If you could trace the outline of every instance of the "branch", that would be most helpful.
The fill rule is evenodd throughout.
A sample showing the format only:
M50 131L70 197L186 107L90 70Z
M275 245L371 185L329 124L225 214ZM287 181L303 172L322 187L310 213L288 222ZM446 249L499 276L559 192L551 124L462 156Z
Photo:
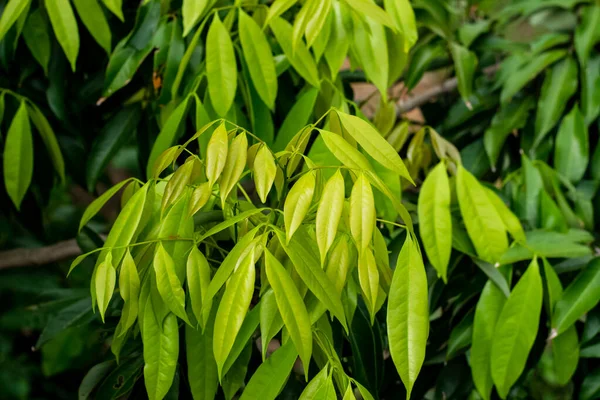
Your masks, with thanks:
M398 102L396 110L397 116L400 117L401 115L421 106L439 95L452 92L457 89L458 81L456 77L454 77L446 80L440 84L429 89L420 94L408 99L409 100ZM500 65L498 64L494 64L483 69L484 74L488 75L492 75L499 69Z
M78 245L75 239L69 239L48 246L36 248L19 248L0 252L0 270L17 267L39 266L68 259L82 254L81 250Z

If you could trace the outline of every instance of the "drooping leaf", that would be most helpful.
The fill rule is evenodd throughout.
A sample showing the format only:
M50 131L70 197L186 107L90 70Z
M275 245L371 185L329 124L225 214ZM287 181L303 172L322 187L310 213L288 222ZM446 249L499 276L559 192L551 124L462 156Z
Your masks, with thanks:
M183 24L183 37L187 36L188 34L198 21L203 14L206 7L209 2L208 0L183 0L182 10Z
M289 242L295 232L302 223L311 205L315 187L315 172L309 171L297 180L288 193L284 205L284 220L286 231L287 242Z
M140 284L140 279L135 262L129 251L127 251L122 262L119 275L119 292L125 303L122 312L122 317L123 323L121 332L126 332L134 323L138 315L139 306Z
M582 113L584 113L586 125L588 125L597 118L600 113L600 92L595 88L600 87L600 56L596 55L590 59L587 69L586 67L581 73L581 103Z
M404 45L403 50L407 53L416 42L418 37L418 33L416 24L415 15L410 3L408 0L384 0L385 9L391 17L394 22L397 29L404 39Z
M584 67L586 66L593 46L600 40L600 7L596 4L592 4L581 9L582 22L578 24L575 30L574 43L576 52L581 65Z
M573 182L577 182L582 178L586 171L589 159L589 151L588 130L583 117L577 105L563 118L556 139L554 158L555 167L558 172Z
M6 34L13 25L19 18L24 11L30 6L31 0L14 0L7 3L4 9L0 18L0 40L2 40Z
M69 0L57 0L45 2L47 12L56 37L71 65L71 68L74 72L76 68L76 62L79 50L79 35L76 20Z
M359 252L365 250L371 242L375 225L376 213L373 194L370 183L364 174L360 174L353 186L350 198L350 206L349 210L350 228L354 240Z
M387 49L387 40L384 26L375 22L372 18L366 18L364 22L359 23L354 26L355 32L353 36L352 50L353 50L368 79L376 86L380 93L383 101L387 101L387 90L389 78L389 55Z
M104 3L109 10L122 21L124 21L124 18L122 10L122 0L103 0Z
M579 349L579 341L576 326L572 326L552 340L552 358L554 370L557 380L560 385L564 385L568 384L576 370L579 362L579 358L580 354Z
M49 31L49 26L45 18L43 17L41 9L37 9L29 14L28 18L23 30L23 37L27 46L36 60L43 68L45 75L48 75L48 69L51 53L51 41Z
M83 23L99 45L110 55L111 50L111 33L110 28L98 0L73 0L77 12Z
M324 263L328 251L336 237L339 223L342 214L345 195L344 179L339 169L327 182L323 190L316 216L316 237L320 255L321 263Z
M380 277L375 258L371 250L367 248L368 249L363 249L359 257L358 264L358 273L360 286L371 317L371 324L373 324L375 316L379 290L379 283Z
M213 353L213 338L215 313L213 312L207 321L204 330L195 328L189 325L185 326L186 355L188 366L188 379L190 383L190 388L194 399L209 400L214 399L218 389L218 372Z
M274 158L271 152L266 145L262 145L256 154L253 165L254 180L257 192L262 202L265 203L269 192L274 182L277 170Z
M365 15L372 19L378 23L386 26L390 28L395 29L395 25L393 20L387 12L375 4L375 3L368 0L345 0L346 3L352 8L360 15Z
M187 322L188 320L185 311L185 294L182 288L181 282L177 276L174 263L172 257L168 253L160 242L157 246L153 264L156 277L157 288L161 297L169 309L180 318Z
M104 322L105 314L114 291L116 280L116 271L112 261L112 253L108 253L106 257L97 267L94 274L94 282L95 290L98 306L103 322Z
M327 400L333 400L337 399L331 375L327 364L308 384L304 389L299 398L301 400L314 400L318 399Z
M206 53L206 71L208 82L208 88L213 106L218 115L225 116L231 107L234 99L237 87L237 72L236 61L233 47L228 30L222 22L216 13L207 34Z
M214 131L208 143L206 158L206 175L211 187L218 179L226 163L228 151L228 135L223 122Z
M519 220L512 212L499 196L490 189L485 188L485 191L488 198L495 208L498 214L502 220L506 229L516 241L523 243L526 241L525 233L521 224Z
M363 154L359 152L356 148L351 146L347 141L342 138L342 136L325 130L320 130L320 136L322 137L325 144L329 150L341 163L350 168L366 171L371 171L374 169Z
M211 275L210 267L204 255L194 246L189 254L186 266L186 273L188 289L191 302L192 310L197 321L204 327L208 319L211 308L211 304L207 304L204 308L203 296L207 291Z
M33 174L33 141L29 119L25 102L22 101L11 123L5 140L3 158L3 165L4 183L6 191L14 205L18 210L31 182Z
M478 62L475 53L470 51L465 47L459 44L450 42L450 51L453 59L458 81L458 89L464 102L465 102L469 108L471 104L469 100L473 92L473 81L475 72Z

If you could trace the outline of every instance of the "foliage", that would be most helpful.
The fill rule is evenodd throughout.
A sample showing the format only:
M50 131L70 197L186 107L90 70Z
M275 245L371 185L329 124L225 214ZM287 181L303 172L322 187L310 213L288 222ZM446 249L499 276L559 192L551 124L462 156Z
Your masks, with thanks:
M5 361L28 341L1 334L0 380L12 382L16 365L29 377L56 376L32 395L54 394L60 372L91 367L79 389L80 398L273 398L512 398L597 398L599 267L593 253L600 155L598 148L600 5L590 1L465 2L430 0L224 1L12 0L3 3L0 18L0 129L3 133L2 247L33 247L76 235L83 253L69 265L62 264L9 291L1 319L11 332L42 331L34 347L41 348L41 372L30 357ZM455 75L458 95L450 93L422 106L422 121L396 114L396 101L434 71ZM371 122L353 98L354 83L371 82L379 99ZM81 186L101 194L83 210L67 196ZM7 385L4 397L29 398L31 389L24 378ZM105 211L120 192L120 208L115 220ZM22 275L5 270L2 282L21 282ZM128 179L113 179L118 168L128 170ZM79 288L90 282L90 296ZM390 87L402 81L401 93Z

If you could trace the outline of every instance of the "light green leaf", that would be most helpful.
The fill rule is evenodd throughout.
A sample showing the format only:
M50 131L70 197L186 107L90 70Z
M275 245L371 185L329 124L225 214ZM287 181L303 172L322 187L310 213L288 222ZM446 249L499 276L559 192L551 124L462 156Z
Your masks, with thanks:
M214 400L218 389L218 372L212 349L213 349L213 337L215 313L212 313L206 324L204 331L187 325L185 327L186 353L188 368L188 379L193 398L197 400Z
M257 399L266 400L274 400L279 394L286 382L298 355L294 343L290 340L277 350L264 362L260 365L248 383L239 400L253 400Z
M332 79L335 79L343 63L346 58L349 46L349 42L344 24L341 3L338 1L334 1L332 6L331 25L331 30L327 44L323 55L328 65L332 75Z
M553 367L558 384L562 386L567 385L576 371L579 361L580 352L579 351L579 341L576 327L573 325L563 333L554 338L551 343Z
M110 252L106 257L97 267L94 273L94 280L95 292L97 297L98 307L103 321L104 323L105 313L107 308L113 294L116 281L116 271L112 263L112 256Z
M349 210L350 230L354 239L357 248L360 252L366 249L371 242L376 219L376 213L373 194L371 185L364 174L360 174L353 186L350 197L350 206Z
M314 45L320 33L324 30L324 26L327 20L332 4L332 0L322 0L318 1L314 1L315 5L311 11L310 16L306 24L305 35L308 48Z
M384 25L392 29L395 29L395 25L393 20L387 12L379 7L373 2L369 0L343 0L360 15L369 17L379 24Z
M289 274L277 259L273 256L269 250L265 249L265 257L266 275L273 290L279 311L282 319L303 363L305 373L308 377L308 369L312 354L312 338L311 323L305 306L302 298Z
M109 200L118 192L122 189L124 185L131 181L134 178L130 178L120 182L112 187L106 191L100 196L98 197L91 203L88 206L85 210L81 218L79 226L79 231L99 212L106 203Z
M245 350L253 335L256 331L260 322L260 306L254 307L248 312L236 337L234 343L225 363L222 372L223 376L226 376L231 368L239 361L240 356Z
M123 259L119 275L119 292L125 303L123 309L121 319L124 321L121 330L121 334L124 334L134 323L138 315L140 288L140 280L135 262L129 251L127 251Z
M336 400L337 398L331 375L329 371L328 365L326 365L308 384L301 393L299 400Z
M415 15L410 3L408 0L384 0L384 7L395 23L397 29L404 39L404 45L403 50L407 53L416 42L418 37L418 33L416 24Z
M239 32L243 53L247 63L249 72L257 92L265 104L272 110L275 105L275 99L277 95L277 78L273 56L269 43L261 28L254 19L250 17L240 9L239 24Z
M582 21L577 26L575 30L574 43L576 52L581 65L585 67L592 49L597 42L600 41L600 6L597 4L590 4L590 5L581 9L581 13Z
M556 304L552 319L553 323L553 327L559 335L566 331L571 326L583 315L593 308L597 304L600 299L600 259L594 259L584 268L576 278L565 290L562 296Z
M493 384L491 369L491 350L494 333L497 322L503 307L507 299L505 295L492 281L488 281L485 286L477 303L473 325L470 365L474 383L477 390L484 400L490 400Z
M444 162L440 162L437 166L432 169L427 176L420 190L417 209L419 218L420 234L424 248L430 261L442 279L447 283L447 269L450 258L452 247L452 223L450 209L450 186Z
M367 77L376 86L380 93L384 102L387 102L387 92L389 77L389 56L387 48L387 40L384 26L369 17L364 21L354 25L355 31L353 37L352 50L365 73ZM373 7L380 9L372 3Z
M224 166L219 182L220 195L222 204L225 204L225 200L231 191L237 184L246 165L247 157L248 143L246 133L242 132L233 139L229 150L227 154L227 159Z
M526 241L525 233L519 220L512 212L499 196L495 192L488 188L484 188L488 198L495 208L498 214L502 220L506 229L516 241L523 243Z
M211 187L218 179L225 165L228 151L228 135L224 123L221 123L214 131L208 143L206 158L206 175Z
M203 14L206 7L208 3L208 0L183 0L182 10L183 24L183 36L185 37L197 23Z
M327 253L336 237L339 223L343 210L345 194L344 179L339 169L325 184L319 204L316 216L316 237L320 255L321 263L324 264Z
M458 89L461 96L467 107L472 108L471 104L469 100L473 92L473 81L478 62L477 57L474 52L469 51L467 48L456 43L450 42L450 50L454 63L456 74L458 81Z
M213 341L213 350L217 365L219 378L222 379L223 373L223 367L232 348L237 335L241 327L253 296L255 277L255 268L254 249L241 262L229 281L219 305L216 318Z
M186 274L188 289L192 310L195 317L202 327L205 328L212 306L212 299L210 299L205 308L203 297L206 293L210 284L211 272L210 267L206 258L195 245L193 246L188 257L186 265Z
M534 259L513 290L502 310L494 334L491 352L491 361L492 377L501 398L505 399L511 387L517 380L523 371L529 354L537 335L543 299L543 289L537 260Z
M122 10L122 0L103 0L104 3L107 8L116 16L122 21L124 21L124 18Z
M286 21L278 17L270 19L270 26L285 55L298 74L311 85L318 88L320 85L320 80L316 64L312 55L303 43L299 43L294 47L292 43L292 35L293 27Z
M539 219L540 194L543 189L543 182L539 171L533 164L525 154L522 154L522 163L523 175L525 186L525 192L523 202L524 214L531 227L538 227Z
M169 309L176 315L183 320L189 323L185 309L185 294L182 288L181 282L177 276L173 260L164 248L162 243L158 243L153 264L156 277L157 288L161 297Z
M319 130L320 135L323 139L325 144L331 153L344 165L350 168L365 171L373 171L373 168L365 156L352 146L338 134L323 130Z
M54 0L50 1L45 1L46 9L56 37L71 65L72 70L75 71L76 67L76 62L79 50L79 36L77 24L71 5L69 0Z
M272 153L266 145L262 145L256 154L253 164L254 181L256 186L256 190L262 203L266 202L268 194L273 184L277 172L277 168Z
M311 87L299 95L296 101L286 116L276 136L273 148L274 151L279 151L284 149L293 138L308 122L313 112L314 106L319 92L315 87Z
M276 303L275 295L272 289L269 289L262 294L260 304L260 322L261 342L262 348L261 350L262 358L263 363L266 358L267 351L269 344L275 335L283 328L284 324Z
M484 188L477 180L474 176L463 167L459 165L456 180L456 187L457 195L462 216L469 235L478 254L482 259L491 263L496 263L508 247L508 242L505 227L503 222L495 207L487 196Z
M111 31L103 11L98 1L99 0L73 0L77 12L81 20L97 43L110 55L111 50Z
M51 41L49 33L49 27L47 22L42 13L41 9L38 9L30 13L23 30L23 37L27 46L38 63L42 66L45 75L48 75L48 68L51 52Z
M11 123L5 140L3 158L4 183L8 195L15 206L18 210L31 182L33 174L33 141L26 103L22 101Z
M262 212L270 208L264 207L266 208L255 208L248 210L236 215L231 217L220 223L214 226L203 234L197 239L197 242L200 242L207 238L228 228L240 222L241 222L254 215Z
M578 88L578 69L576 61L572 57L568 57L554 64L551 70L547 72L538 102L536 116L535 130L534 147L538 146L542 141L550 130L556 125L562 115L569 100Z
M387 330L391 357L402 380L407 390L407 399L409 399L415 382L425 359L425 351L429 330L429 318L427 284L427 279L421 255L417 244L409 233L399 254L389 294L387 317Z
M237 66L233 47L228 30L223 24L216 13L207 35L206 48L206 73L208 81L208 89L213 106L218 115L224 117L232 106L237 87Z
M30 7L31 0L12 0L9 2L7 2L0 18L0 39L1 41L12 26L19 18L24 11Z
M286 238L288 243L297 229L302 223L311 205L315 187L315 171L309 171L297 180L288 193L284 205L284 220L286 231Z
M573 182L577 182L581 180L586 171L589 159L589 149L588 130L583 116L576 104L571 111L564 117L557 134L554 155L554 163L556 171Z
M414 182L399 155L394 149L369 123L358 117L338 111L336 111L346 132L372 157L378 162L388 169L395 172L409 181L414 184Z
M358 261L358 273L359 281L365 302L369 311L372 325L374 322L375 314L377 310L377 300L379 289L379 273L374 255L371 250L368 248L363 250Z
M192 192L190 199L188 211L188 215L191 216L195 214L206 205L212 194L212 189L209 182L203 182L195 188Z
M265 25L269 23L272 19L278 17L294 5L298 0L275 0L271 6L269 7Z

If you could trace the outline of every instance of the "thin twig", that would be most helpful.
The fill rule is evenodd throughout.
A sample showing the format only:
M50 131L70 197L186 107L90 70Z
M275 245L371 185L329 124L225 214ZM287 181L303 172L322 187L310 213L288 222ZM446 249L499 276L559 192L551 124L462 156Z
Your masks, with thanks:
M82 254L82 252L75 239L69 239L47 246L36 248L19 248L0 252L0 270L11 268L20 267L39 266L72 258Z

